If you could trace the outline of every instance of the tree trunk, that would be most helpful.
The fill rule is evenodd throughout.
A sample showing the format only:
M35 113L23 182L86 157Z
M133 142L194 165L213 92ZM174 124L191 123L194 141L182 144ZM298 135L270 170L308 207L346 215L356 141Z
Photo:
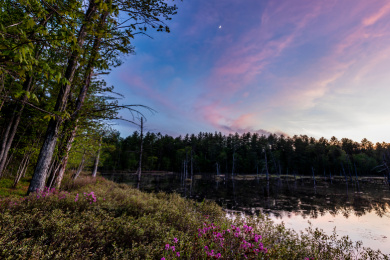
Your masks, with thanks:
M90 86L91 80L93 73L93 65L97 58L98 50L100 46L101 41L101 37L95 37L92 49L92 53L87 66L85 74L84 79L83 85L76 101L75 110L70 121L64 128L63 133L65 137L63 141L59 150L59 157L56 163L60 165L51 174L51 178L50 187L54 181L57 188L60 188L61 183L64 175L69 157L69 153L71 149L76 133L78 125L79 117L79 113L83 105ZM101 18L100 24L103 25L105 21L108 14L106 11ZM71 134L69 135L69 131Z
M9 150L11 146L17 130L18 126L20 122L21 116L25 106L25 102L29 99L28 98L25 92L21 101L21 105L19 108L19 104L15 104L15 108L13 113L12 118L9 122L9 125L3 139L0 156L0 177L5 168L5 163L7 159ZM23 91L27 92L31 92L33 87L33 75L27 75L25 80L23 84ZM54 13L52 10L45 19L40 22L40 26L41 25L45 27L47 23ZM45 46L37 46L35 49L35 58L37 59L40 55ZM4 88L4 78L3 76L2 87L1 92ZM3 105L4 101L3 99L0 107L0 111ZM12 130L9 132L10 128Z
M1 176L4 170L8 155L10 149L16 133L17 131L18 126L20 122L22 111L24 107L24 105L22 105L22 107L19 113L16 114L16 118L13 117L14 120L11 123L12 126L10 130L11 130L8 134L8 136L5 136L6 140L3 140L3 143L5 143L5 146L1 153L2 157L0 161L0 176Z
M12 123L9 123L6 129L5 130L1 144L0 151L0 162L4 160L3 159L4 152L6 148L7 142L9 138L9 133L11 129L12 125ZM14 112L9 122L11 122L14 120L15 112ZM0 171L0 177L2 173Z
M102 141L102 137L100 137L99 147L97 153L94 163L92 174L92 177L95 178L97 174L97 171L100 157L101 145Z
M77 125L76 125L71 133L67 138L63 146L64 147L65 145L64 151L63 149L64 154L60 161L59 162L59 166L57 170L54 174L54 181L56 188L60 188L61 183L64 176L67 164L69 157L69 153L76 135L77 129Z
M191 148L191 182L193 178L193 151Z
M269 180L268 164L267 159L266 150L264 151L265 153L265 160L266 174L266 178L268 182Z
M84 168L85 160L86 151L85 150L82 158L82 161L81 161L77 170L72 177L73 180L77 180L75 179L79 176L83 169Z
M45 137L45 140L39 154L33 177L30 183L27 194L44 189L48 169L52 159L58 136L59 129L63 120L57 117L55 119L51 119L48 126ZM62 84L54 110L61 113L65 111L66 106L72 83L78 63L78 60L81 52L77 49L73 51L68 63L64 77L69 82L65 84ZM85 20L82 26L81 26L78 38L78 47L82 49L87 33L87 27L91 22L92 17L98 8L94 0L90 0L88 10L86 11Z
M314 185L315 186L316 185L316 181L314 173L314 169L312 166L311 170L312 168L312 174Z
M232 170L232 179L234 177L235 165L235 152L234 150L233 155Z
M13 188L15 188L23 175L24 175L27 169L32 153L30 150L29 152L25 154L20 164L17 172L15 178L13 186Z
M27 95L24 94L22 100L21 99L22 103L19 107L19 104L15 104L15 107L11 118L8 122L8 125L4 134L1 146L0 159L0 176L1 176L4 170L8 155L10 149L16 133L21 119L21 116L25 106L24 102L26 102L28 98L27 99ZM23 84L23 90L26 91L31 91L32 85L32 77L28 76Z
M4 89L5 76L3 73L1 76L1 82L0 91L0 95L1 95ZM2 100L1 98L0 108L0 112L3 106L5 101L4 97ZM5 94L4 95L5 97Z
M343 165L341 162L342 169L344 173L345 179L346 183L347 181L347 176Z
M354 161L354 165L355 171L356 180L358 183L358 175L356 165Z
M188 152L186 148L186 158L185 163L186 161L185 174L185 180L189 179L188 178Z
M142 162L143 146L143 117L141 117L141 127L140 132L141 130L140 139L140 151L139 166L137 170L138 179L137 180L139 184L141 180L142 168Z
M22 177L25 177L30 161L31 158L34 152L34 150L39 143L40 137L41 137L39 134L39 136L30 147L29 151L26 152L19 167L16 175L15 178L13 186L15 188Z

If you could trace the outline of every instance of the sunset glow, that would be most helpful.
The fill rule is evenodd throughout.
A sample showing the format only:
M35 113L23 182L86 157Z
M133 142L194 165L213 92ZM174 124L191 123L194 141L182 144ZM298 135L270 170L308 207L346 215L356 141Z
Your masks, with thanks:
M114 70L107 79L108 83L114 85L117 91L126 95L122 103L147 105L159 112L148 117L147 130L175 135L191 133L220 131L224 133L244 132L248 131L264 133L304 134L318 138L347 137L357 141L366 138L373 142L390 141L390 3L386 0L376 0L312 1L308 0L276 1L199 0L178 2L179 10L174 20L167 22L171 29L171 34L152 33L153 39L139 35L134 41L137 54L127 58L122 66ZM120 123L117 127L125 137L137 128L126 123ZM124 117L130 116L123 112Z

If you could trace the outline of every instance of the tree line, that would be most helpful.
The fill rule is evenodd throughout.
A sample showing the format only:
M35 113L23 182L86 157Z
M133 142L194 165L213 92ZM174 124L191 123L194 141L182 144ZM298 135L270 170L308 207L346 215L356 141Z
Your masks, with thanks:
M196 173L234 174L266 174L264 173L283 175L307 175L344 176L352 179L358 176L381 176L389 174L390 150L390 143L379 143L374 144L364 138L360 143L344 137L339 141L335 136L328 140L324 138L317 139L304 135L289 137L272 134L267 136L254 133L234 134L224 135L220 132L210 133L202 133L175 137L149 132L143 136L143 170L151 170L180 172L192 170ZM125 138L121 138L118 132L104 141L111 144L111 150L105 154L106 159L102 169L106 171L122 171L135 172L138 166L139 159L140 133L136 131L131 135Z
M107 85L102 76L109 73L111 69L121 65L124 56L134 53L133 39L136 35L147 34L149 30L169 32L169 27L164 23L176 13L177 7L171 2L162 0L0 0L0 177L14 176L16 186L21 177L31 172L32 178L28 192L40 191L46 186L59 188L66 168L76 168L74 179L89 159L95 162L95 170L99 160L103 136L111 134L109 122L116 119L129 120L118 116L119 109L127 109L136 115L140 106L119 103L120 94L115 93L114 88Z

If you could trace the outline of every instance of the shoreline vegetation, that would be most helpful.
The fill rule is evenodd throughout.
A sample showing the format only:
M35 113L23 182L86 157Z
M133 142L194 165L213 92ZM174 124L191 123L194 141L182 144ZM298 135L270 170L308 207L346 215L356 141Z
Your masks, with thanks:
M335 233L327 235L320 230L309 227L304 233L297 233L280 225L274 224L264 216L228 217L225 211L215 203L210 201L197 202L183 198L176 194L142 192L125 184L118 184L100 177L95 178L80 176L76 181L65 180L61 190L51 189L25 196L21 196L28 180L22 179L18 189L13 193L8 189L6 181L1 182L0 193L0 259L187 259L362 259L390 259L379 251L366 248L359 242L352 242L346 237L340 237Z

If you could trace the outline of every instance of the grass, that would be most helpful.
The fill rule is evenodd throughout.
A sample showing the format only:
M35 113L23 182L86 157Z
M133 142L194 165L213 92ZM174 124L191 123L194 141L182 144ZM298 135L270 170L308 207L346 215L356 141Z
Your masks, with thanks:
M19 182L16 188L13 188L14 180L13 178L1 178L0 181L0 198L7 197L21 197L26 195L31 179L30 176L26 178L22 178Z
M182 198L178 195L161 193L153 194L143 193L124 184L117 184L99 177L95 179L84 177L75 182L65 181L64 190L58 191L54 190L46 191L26 197L18 197L16 190L14 195L0 199L0 259L215 259L293 259L389 259L379 252L363 248L360 243L354 244L345 237L338 239L336 234L328 236L319 230L310 228L304 233L298 234L282 225L275 225L263 216L244 218L237 217L233 220L226 217L225 212L213 202L206 202L199 203Z

